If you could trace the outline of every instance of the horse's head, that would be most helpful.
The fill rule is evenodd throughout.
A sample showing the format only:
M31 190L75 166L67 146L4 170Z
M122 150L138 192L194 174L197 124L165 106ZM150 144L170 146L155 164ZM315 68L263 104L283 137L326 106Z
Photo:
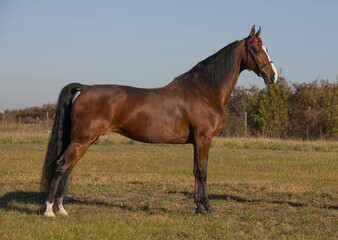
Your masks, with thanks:
M260 37L261 33L261 27L255 34L255 26L253 26L249 35L245 40L246 56L242 59L246 62L243 63L247 69L252 70L259 76L263 78L266 84L271 84L276 83L278 77L278 73L275 66L273 62L269 57L267 48L264 46Z

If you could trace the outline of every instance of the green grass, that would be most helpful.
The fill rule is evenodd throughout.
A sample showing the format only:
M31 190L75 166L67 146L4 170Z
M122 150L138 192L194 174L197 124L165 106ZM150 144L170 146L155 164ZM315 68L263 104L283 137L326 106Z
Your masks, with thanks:
M321 141L309 142L275 140L269 139L215 139L210 152L208 171L208 187L211 204L217 210L217 214L195 215L193 199L194 178L192 173L193 163L193 150L191 145L163 145L143 144L112 134L103 137L92 146L74 170L69 191L65 200L65 207L70 215L69 219L59 216L55 219L48 219L42 216L43 208L41 196L39 192L39 180L49 133L43 128L25 127L18 125L0 129L0 239L337 239L337 214L338 204L337 179L338 143Z

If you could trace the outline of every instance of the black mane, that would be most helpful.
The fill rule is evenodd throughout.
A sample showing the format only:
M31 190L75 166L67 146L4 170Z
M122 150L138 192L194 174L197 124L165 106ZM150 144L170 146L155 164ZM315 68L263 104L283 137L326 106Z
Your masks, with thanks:
M194 76L199 75L200 79L206 83L214 89L218 89L218 88L222 81L228 77L236 61L236 55L234 50L237 46L238 41L235 41L220 50L214 54L203 60L193 67L192 69L185 73L180 75L174 79L172 83L192 79Z

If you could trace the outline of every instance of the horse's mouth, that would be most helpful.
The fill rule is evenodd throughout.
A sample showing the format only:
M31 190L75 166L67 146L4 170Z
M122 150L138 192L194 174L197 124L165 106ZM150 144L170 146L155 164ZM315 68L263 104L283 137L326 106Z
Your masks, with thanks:
M271 85L275 83L274 78L274 76L271 76L271 78L268 74L264 73L262 74L262 78L263 78L266 85Z

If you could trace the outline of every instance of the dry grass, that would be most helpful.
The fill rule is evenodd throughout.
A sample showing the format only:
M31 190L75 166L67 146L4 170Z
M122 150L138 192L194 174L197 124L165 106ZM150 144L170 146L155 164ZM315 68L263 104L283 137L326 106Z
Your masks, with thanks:
M28 129L21 125L4 127L0 125L0 239L243 239L335 239L337 234L337 176L338 142L304 142L263 139L215 139L209 158L208 185L210 200L218 214L200 216L195 214L192 194L194 183L192 171L192 147L188 145L154 145L138 143L117 135L107 134L91 147L88 152L75 168L69 192L64 204L70 215L68 218L47 219L40 215L42 210L39 190L39 182L48 136L45 128L41 126L32 126Z

